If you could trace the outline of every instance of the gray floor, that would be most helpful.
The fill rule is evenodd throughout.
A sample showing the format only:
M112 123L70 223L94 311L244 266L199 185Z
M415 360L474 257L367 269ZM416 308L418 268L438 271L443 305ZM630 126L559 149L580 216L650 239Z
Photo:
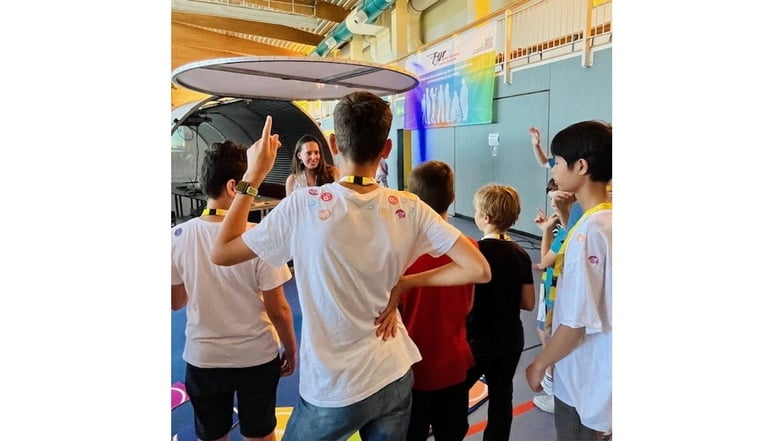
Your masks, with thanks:
M535 407L531 401L535 393L530 390L524 376L525 368L533 359L541 348L541 343L536 333L536 311L521 311L521 319L523 324L525 341L524 350L516 372L514 385L513 402L514 415L511 432L510 441L555 441L555 429L552 415L544 412ZM469 416L469 435L464 438L465 441L482 441L482 428L486 422L487 401ZM512 233L511 237L527 251L533 263L538 263L540 259L540 240ZM449 221L465 234L478 240L483 235L470 218L451 217ZM538 296L538 282L542 273L534 269L534 278L536 290Z

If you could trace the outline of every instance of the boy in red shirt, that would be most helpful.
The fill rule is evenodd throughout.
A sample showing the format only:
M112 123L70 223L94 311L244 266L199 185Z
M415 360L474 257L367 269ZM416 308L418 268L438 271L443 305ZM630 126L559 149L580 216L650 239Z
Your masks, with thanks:
M472 306L474 284L459 286L421 287L402 292L399 309L408 333L421 352L422 360L413 365L414 381L410 422L407 437L407 441L426 441L431 425L435 441L462 441L468 431L468 390L466 386L467 370L475 364L467 339L465 323ZM409 190L418 196L446 220L448 207L454 201L454 173L446 163L439 161L426 161L411 171L408 182ZM406 274L415 274L448 264L452 260L446 255L436 258L429 255L422 255L407 269ZM467 238L477 247L477 242L471 238Z

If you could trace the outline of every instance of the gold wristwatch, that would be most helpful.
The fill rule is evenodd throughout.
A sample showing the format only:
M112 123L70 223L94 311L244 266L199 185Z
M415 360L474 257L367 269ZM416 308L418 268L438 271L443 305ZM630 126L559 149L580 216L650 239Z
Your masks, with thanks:
M247 194L256 197L258 194L258 189L250 185L250 183L245 181L239 181L235 187L237 192L241 194Z

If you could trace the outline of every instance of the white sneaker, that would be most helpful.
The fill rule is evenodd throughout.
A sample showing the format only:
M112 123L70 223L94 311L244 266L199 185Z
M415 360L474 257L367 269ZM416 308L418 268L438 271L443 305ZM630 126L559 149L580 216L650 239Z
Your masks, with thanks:
M533 401L537 408L545 412L552 414L554 413L554 396L545 394L541 395L534 396Z

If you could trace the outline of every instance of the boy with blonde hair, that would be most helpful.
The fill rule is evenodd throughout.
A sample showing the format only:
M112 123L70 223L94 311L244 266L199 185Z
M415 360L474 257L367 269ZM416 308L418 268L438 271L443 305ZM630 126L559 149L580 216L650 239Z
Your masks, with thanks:
M530 257L525 250L512 240L506 231L517 221L521 208L518 194L513 187L496 184L487 184L474 194L475 224L485 234L479 242L479 249L490 264L492 277L489 282L476 284L474 304L467 321L468 339L477 365L468 374L468 384L473 384L483 373L488 386L489 403L487 425L483 435L483 440L504 441L509 439L512 420L513 379L524 345L523 329L520 314L521 309L532 311L535 305L532 265Z

